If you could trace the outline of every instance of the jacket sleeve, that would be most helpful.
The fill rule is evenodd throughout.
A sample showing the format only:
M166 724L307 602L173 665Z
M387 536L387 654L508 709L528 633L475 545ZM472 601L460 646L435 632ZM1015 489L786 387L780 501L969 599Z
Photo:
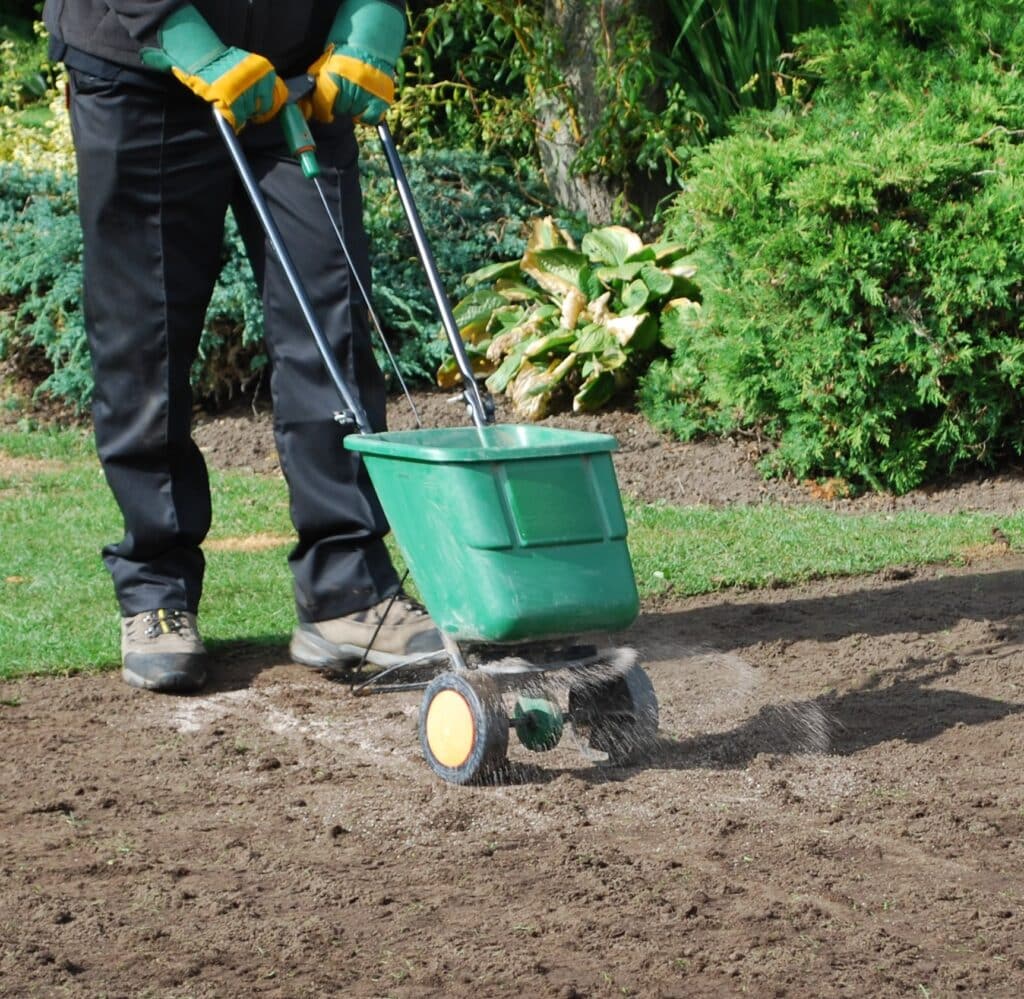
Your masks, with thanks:
M187 0L106 0L107 7L114 13L131 38L143 44L155 43L157 30L160 24L176 9L184 5Z

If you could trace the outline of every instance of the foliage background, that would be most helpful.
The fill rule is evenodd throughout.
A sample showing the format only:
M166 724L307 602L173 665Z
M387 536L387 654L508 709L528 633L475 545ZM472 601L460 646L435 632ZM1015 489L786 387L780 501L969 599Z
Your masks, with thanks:
M686 246L701 294L668 316L639 400L652 421L677 435L754 434L769 444L765 474L836 478L852 490L868 487L900 491L965 468L989 465L1024 452L1021 409L1022 203L1024 0L693 0L625 3L620 0L451 0L414 2L400 100L391 113L452 300L467 293L464 276L491 262L520 257L531 219L552 213L579 240L596 221L593 211ZM89 386L75 286L78 256L65 129L58 104L32 96L53 74L25 22L2 19L33 4L0 7L0 35L8 33L0 80L0 352L8 368L46 378L45 389L84 404ZM377 301L408 377L431 380L445 353L429 296L383 168L370 151L365 164ZM224 244L224 273L211 308L195 377L201 395L225 395L260 376L259 311L237 238L229 228Z
M812 105L791 99L771 113L750 113L736 121L733 135L701 152L674 207L670 230L691 246L702 277L705 307L682 318L670 333L673 358L653 365L643 388L644 407L658 424L680 434L751 432L779 442L764 464L768 473L842 477L850 484L902 492L940 475L1024 453L1021 316L1024 299L1024 180L1021 140L1024 135L1023 35L1020 3L957 2L940 7L916 0L845 3L841 26L803 36L807 68L822 77Z
M10 368L39 381L41 390L81 407L89 401L91 381L81 308L81 242L74 177L71 173L56 174L0 163L0 356ZM521 253L524 224L540 191L536 180L520 179L497 159L479 160L464 152L422 151L405 159L411 185L420 193L420 211L437 247L445 247L437 256L445 285L457 293L464 277L482 261L501 259ZM374 298L403 375L414 380L430 380L447 348L438 331L436 310L383 158L373 150L364 160L364 188L375 278ZM193 380L200 398L225 398L255 382L266 363L261 344L263 314L238 232L229 216L222 253L223 268L210 305Z
M656 5L579 0L571 4L580 40L555 29L550 7L537 0L519 5L501 0L448 0L435 4L412 3L410 40L402 64L402 99L390 118L404 152L447 287L454 300L466 293L463 276L492 261L517 257L523 252L530 216L556 212L562 225L582 236L585 224L556 202L540 181L544 142L554 124L540 110L554 102L569 119L580 140L572 153L571 173L618 192L621 215L643 223L626 196L634 189L668 191L687 149L724 129L724 115L737 107L774 101L775 88L763 83L788 31L831 5L821 0L770 2L730 52L728 33L740 12L766 6L746 0L712 8L700 0L701 33L683 4L669 5L667 42L675 41L654 63L650 58ZM61 178L74 169L64 112L58 99L32 104L37 88L56 76L43 54L41 37L26 30L33 3L7 4L22 14L7 45L12 56L0 74L0 98L7 109L0 121L0 160L22 166L1 191L3 217L11 222L0 239L5 260L0 267L0 354L21 371L45 375L44 390L84 406L90 384L79 306L74 297L80 253L74 230L73 186ZM431 380L446 349L437 335L436 315L384 171L371 148L365 167L377 302L404 377ZM223 275L210 308L195 374L196 389L203 398L229 395L257 379L266 361L258 345L263 322L237 236L230 225L225 239ZM698 80L717 71L715 97L726 109L697 111ZM579 42L595 40L593 64L574 76L571 65L585 54ZM685 44L703 57L685 72L676 50ZM601 112L588 117L587 104L596 100Z

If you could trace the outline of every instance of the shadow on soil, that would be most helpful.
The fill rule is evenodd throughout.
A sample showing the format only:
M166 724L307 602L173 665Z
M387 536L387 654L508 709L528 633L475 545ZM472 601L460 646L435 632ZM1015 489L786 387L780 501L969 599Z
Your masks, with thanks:
M765 705L754 715L728 730L677 741L663 739L644 765L673 769L731 769L744 767L760 755L790 756L795 755L847 756L887 742L924 743L952 728L979 725L1024 713L1024 704L1002 701L953 690L932 689L926 685L958 673L963 664L958 663L953 667L935 669L913 677L900 677L882 687L875 683L840 695L833 694L810 700Z
M745 768L759 756L848 756L886 742L923 743L953 728L985 724L1024 713L1024 704L1000 701L959 692L929 689L924 685L958 671L941 669L910 679L900 679L883 688L866 688L810 700L765 705L749 718L726 730L679 740L662 736L651 750L629 767L543 770L539 767L515 767L510 778L517 783L544 783L566 773L594 783L625 779L642 770L728 770Z
M210 659L213 665L204 694L219 693L244 689L250 687L259 675L283 664L290 662L286 636L269 635L265 636L255 636L251 639L210 643Z
M834 641L853 635L879 636L911 632L930 633L945 630L965 620L1004 622L1007 637L1024 637L1024 571L1001 571L918 580L827 596L786 598L785 591L771 591L776 595L771 600L743 599L673 613L644 615L645 630L682 636L687 645L706 643L722 651L758 641Z
M907 634L908 640L949 630L965 622L979 622L985 627L984 644L976 653L991 662L1019 654L1024 647L1024 572L999 571L903 582L825 596L733 601L677 612L647 616L643 629L654 634L658 658L665 658L671 636L678 636L678 646L732 651L759 643L833 643L856 636L871 638ZM865 653L865 680L855 688L803 701L768 704L733 728L675 741L662 738L647 764L659 768L742 768L759 755L850 755L888 741L923 743L954 727L980 725L1024 712L1024 704L989 698L955 689L955 677L972 666L974 649L931 658L909 655L897 665L872 671Z

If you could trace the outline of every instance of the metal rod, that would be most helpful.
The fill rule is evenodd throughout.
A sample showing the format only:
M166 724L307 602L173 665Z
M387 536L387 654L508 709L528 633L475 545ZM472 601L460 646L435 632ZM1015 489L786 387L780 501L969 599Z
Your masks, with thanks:
M387 678L397 673L422 673L428 669L437 672L448 667L436 653L417 656L370 674L364 679L359 678L364 675L365 660L353 671L351 679L351 692L353 696L403 690L423 690L428 685L428 681L410 681L398 683L384 683Z
M281 264L333 383L361 433L371 433L372 429L364 410L347 385L331 348L318 322L303 285L232 127L215 108L212 113L230 155L271 245Z
M402 375L379 318L353 260L339 225L335 218L319 178L314 176L312 179L324 208L329 222L335 234L346 261L349 271L366 306L369 317L380 342L386 353L395 376L411 410L417 428L422 426L419 414L405 380Z
M429 684L427 681L419 682L384 684L378 682L376 677L352 687L351 695L355 697L364 697L372 695L419 691L425 690Z
M492 420L486 410L476 382L470 361L456 323L430 246L412 195L411 189L387 123L381 120L377 128L387 162L397 188L402 205L409 223L417 250L425 269L430 287L465 386L465 397L474 423L480 430Z

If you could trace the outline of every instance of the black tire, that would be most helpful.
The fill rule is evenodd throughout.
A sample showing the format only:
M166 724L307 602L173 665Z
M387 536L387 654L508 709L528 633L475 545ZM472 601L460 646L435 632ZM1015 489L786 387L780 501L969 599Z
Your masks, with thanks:
M430 768L445 781L460 785L483 782L499 773L505 767L509 736L509 724L502 705L499 686L489 677L479 673L460 673L448 672L435 677L425 690L419 716L419 735L422 752Z
M594 760L619 765L633 761L647 753L655 743L659 722L658 702L650 679L641 667L634 665L620 675L610 679L577 681L569 687L569 714L574 732L586 756Z

